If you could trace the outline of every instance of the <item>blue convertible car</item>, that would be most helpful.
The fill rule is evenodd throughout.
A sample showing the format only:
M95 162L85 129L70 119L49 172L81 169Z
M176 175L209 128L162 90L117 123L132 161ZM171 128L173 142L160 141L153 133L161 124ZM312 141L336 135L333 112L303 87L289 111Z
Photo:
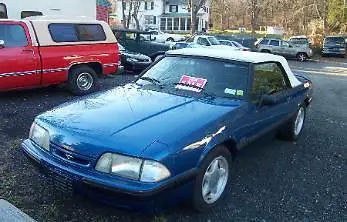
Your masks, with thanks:
M144 208L187 200L192 201L192 206L198 210L204 210L217 204L225 194L230 181L232 157L239 149L271 130L277 129L280 137L294 141L300 136L305 122L306 110L311 101L312 84L305 76L294 76L284 57L268 54L210 49L184 49L169 52L144 72L135 82L70 102L37 116L31 128L29 138L22 143L22 147L28 157L60 188L90 196L104 202L131 208Z

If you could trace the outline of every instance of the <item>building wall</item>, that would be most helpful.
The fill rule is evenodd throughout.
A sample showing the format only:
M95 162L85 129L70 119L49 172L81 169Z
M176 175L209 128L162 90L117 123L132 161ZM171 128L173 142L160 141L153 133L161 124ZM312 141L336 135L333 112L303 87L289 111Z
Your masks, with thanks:
M145 6L144 2L141 3L138 15L140 25L140 29L145 29L149 27L154 28L160 29L160 22L162 17L165 17L166 14L170 14L169 10L171 5L178 5L178 14L186 13L185 18L190 18L187 6L185 0L153 0L154 4L153 10L150 7L151 3L149 2L147 3L148 7L146 11ZM201 9L199 12L199 26L198 24L199 32L208 23L209 17L209 13ZM122 8L122 4L121 0L117 0L116 7L116 11L115 13L120 22L123 20ZM149 16L155 16L155 24L149 25L148 26ZM129 28L137 28L134 19L132 18L131 23ZM168 30L174 32L189 32L189 30ZM128 15L129 3L127 3L125 13L126 17ZM168 3L164 5L164 1ZM175 14L174 12L171 16Z
M112 6L110 2L107 0L97 0L96 3L96 18L97 20L101 20L107 22L109 21L109 14L112 8L110 7Z

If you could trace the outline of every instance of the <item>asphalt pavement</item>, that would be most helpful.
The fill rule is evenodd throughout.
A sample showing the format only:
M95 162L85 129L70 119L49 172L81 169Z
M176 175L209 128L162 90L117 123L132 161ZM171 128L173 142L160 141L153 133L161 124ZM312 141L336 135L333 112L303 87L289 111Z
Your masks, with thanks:
M69 196L55 191L31 165L25 158L19 147L20 142L27 137L31 122L36 115L64 102L75 98L60 87L5 93L0 94L0 197L7 200L38 221L347 221L347 81L347 64L315 61L301 63L290 60L290 65L293 70L307 73L314 83L314 98L313 103L308 113L305 127L302 137L296 142L284 142L277 139L271 134L243 149L233 163L232 180L230 193L225 201L217 207L207 212L197 214L184 205L164 211L155 215L149 215L137 212L126 211L110 207L79 196ZM132 80L133 76L116 76L118 77L102 80L102 88L105 89L120 85Z

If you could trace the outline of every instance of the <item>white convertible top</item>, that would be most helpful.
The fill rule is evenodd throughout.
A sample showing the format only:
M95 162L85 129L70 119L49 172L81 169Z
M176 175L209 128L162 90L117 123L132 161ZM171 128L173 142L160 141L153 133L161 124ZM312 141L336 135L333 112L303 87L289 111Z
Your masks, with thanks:
M267 53L263 53L244 51L236 51L223 49L201 48L187 48L183 49L168 51L167 54L172 55L200 56L207 57L225 59L244 62L253 63L276 62L281 64L285 71L292 86L293 87L297 86L302 84L295 76L291 70L286 59L284 57Z

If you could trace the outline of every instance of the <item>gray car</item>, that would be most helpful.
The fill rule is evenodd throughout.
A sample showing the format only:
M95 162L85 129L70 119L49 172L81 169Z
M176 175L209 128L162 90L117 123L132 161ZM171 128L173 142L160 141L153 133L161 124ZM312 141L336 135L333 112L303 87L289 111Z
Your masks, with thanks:
M313 50L308 47L299 47L292 44L287 41L282 40L278 39L265 38L258 41L255 45L257 48L258 52L270 53L280 55L289 58L297 58L298 60L303 62L312 57L312 51Z

